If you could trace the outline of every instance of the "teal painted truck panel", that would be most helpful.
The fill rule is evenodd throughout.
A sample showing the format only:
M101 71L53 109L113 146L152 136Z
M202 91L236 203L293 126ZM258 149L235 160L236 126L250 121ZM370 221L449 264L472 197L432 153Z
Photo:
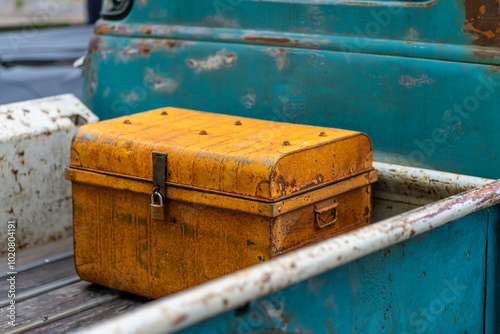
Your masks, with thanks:
M180 1L136 0L129 15L121 20L105 20L97 23L84 68L83 100L102 120L160 107L170 106L279 121L335 127L363 131L372 138L376 160L499 179L500 157L499 109L500 105L500 36L498 3L492 0L372 1L260 1L250 0ZM500 323L497 272L499 207L477 213L274 294L186 329L182 333L236 333L270 329L319 333L438 333L493 333Z
M373 254L253 302L245 307L227 312L188 328L178 333L240 333L273 330L307 333L482 333L485 325L485 297L486 249L487 231L498 224L498 206L488 210L483 210L427 233Z
M455 333L495 333L498 326L498 225L500 221L500 182L446 173L375 162L374 166L379 170L379 180L372 188L373 210L373 224L323 241L160 299L130 313L97 326L85 333L260 333Z
M95 49L88 59L84 94L85 100L101 118L111 118L167 105L249 117L350 129L366 132L372 139L377 160L494 178L500 168L500 147L494 143L500 142L500 134L497 130L500 114L494 112L500 105L500 72L490 65L404 57L398 57L257 45L147 39L136 40L113 36L102 36L95 43Z

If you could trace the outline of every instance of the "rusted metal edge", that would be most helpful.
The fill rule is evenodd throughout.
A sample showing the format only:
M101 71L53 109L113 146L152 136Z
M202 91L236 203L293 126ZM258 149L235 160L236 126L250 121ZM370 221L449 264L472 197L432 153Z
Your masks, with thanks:
M81 334L104 333L171 333L245 304L251 301L285 288L390 246L426 232L477 211L487 208L500 202L500 180L491 183L379 222L298 250L279 257L208 282L182 292L155 301L88 329L77 332ZM441 175L445 180L448 175Z
M167 182L166 199L191 202L224 208L269 217L275 217L305 206L367 185L376 182L378 178L375 170L371 168L347 177L304 190L296 193L269 201L264 199L250 197L202 188ZM127 190L150 195L152 180L145 178L129 176L116 173L99 171L76 166L69 166L66 171L66 178L71 181L91 184L99 186L104 186L115 189ZM117 182L119 178L128 182Z
M101 36L122 36L168 40L172 40L172 45L177 45L176 40L183 40L184 44L196 41L201 41L221 43L263 45L275 47L281 47L307 49L316 49L322 51L334 51L338 52L396 56L403 57L440 60L491 65L500 65L500 51L491 48L480 46L460 45L437 43L351 36L327 34L312 34L229 28L220 28L196 26L170 25L156 25L132 23L123 24L106 21L99 21L95 27L95 34ZM89 57L96 49L89 49Z
M351 5L370 6L385 6L418 7L423 7L428 6L437 2L439 0L417 0L410 2L394 1L367 0L369 1L362 0L340 1L333 0L328 1L314 0L310 1L306 0L293 0L294 3L302 4L311 6L314 5L333 5L346 4ZM268 0L268 2L283 2L280 0Z
M437 3L440 0L419 0L410 2L392 1L374 1L352 0L344 0L340 1L335 1L331 4L338 4L356 6L356 5L361 6L375 6L396 7L428 7ZM303 2L306 3L310 2Z
M416 168L390 164L374 162L373 165L378 171L380 179L378 185L374 187L373 196L374 198L397 202L403 202L407 204L420 205L426 205L441 199L493 182L494 180L489 179L442 172L428 169Z

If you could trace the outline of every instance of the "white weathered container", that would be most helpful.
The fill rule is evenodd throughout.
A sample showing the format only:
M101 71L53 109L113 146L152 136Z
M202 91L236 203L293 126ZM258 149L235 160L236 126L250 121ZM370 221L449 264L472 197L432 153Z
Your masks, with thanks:
M98 118L71 93L52 97L2 105L0 107L0 223L5 226L8 220L17 220L16 241L18 249L70 235L72 226L71 183L65 179L65 169L69 162L71 140L79 125L96 122ZM7 240L7 228L0 228L0 240ZM7 249L0 249L0 254L5 253Z

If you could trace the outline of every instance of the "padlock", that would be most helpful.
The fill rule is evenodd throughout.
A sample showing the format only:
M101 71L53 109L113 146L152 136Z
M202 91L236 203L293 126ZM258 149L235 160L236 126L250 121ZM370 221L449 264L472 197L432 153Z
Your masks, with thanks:
M163 196L159 193L155 191L151 196L151 219L154 220L165 220L165 211L163 199ZM155 204L155 196L156 194L159 199L159 204Z

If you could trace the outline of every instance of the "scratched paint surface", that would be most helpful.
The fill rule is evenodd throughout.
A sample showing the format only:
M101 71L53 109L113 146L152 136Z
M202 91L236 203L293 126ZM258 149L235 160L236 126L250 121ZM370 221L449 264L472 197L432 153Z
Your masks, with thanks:
M333 270L253 302L245 307L230 311L181 331L178 333L242 333L263 330L278 330L305 333L476 333L483 331L486 241L488 225L492 228L498 224L497 215L498 208L493 208L495 219L487 219L494 214L484 210L432 231Z
M17 220L16 239L18 249L71 235L72 209L70 182L64 180L64 171L69 163L69 151L71 139L79 126L74 123L95 122L99 120L73 95L68 94L53 97L3 105L0 108L0 203L0 221L6 222L10 219ZM0 240L7 240L7 229L1 229ZM0 248L0 254L8 250ZM80 122L75 118L80 116Z

